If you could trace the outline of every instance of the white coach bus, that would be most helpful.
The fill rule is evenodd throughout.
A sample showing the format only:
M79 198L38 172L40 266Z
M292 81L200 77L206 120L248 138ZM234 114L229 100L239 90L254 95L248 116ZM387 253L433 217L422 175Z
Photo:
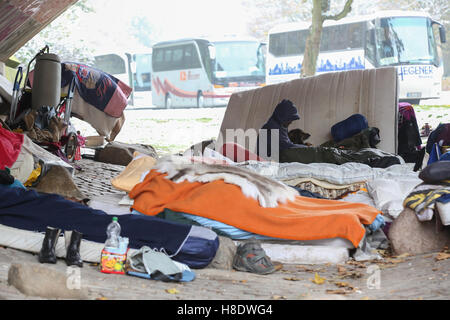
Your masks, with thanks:
M250 38L227 38L216 41L212 40L191 38L157 43L153 46L152 65L152 101L155 106L168 108L175 107L206 107L226 105L232 93L237 91L251 89L265 84L265 44Z
M442 86L443 66L436 38L440 38L441 43L445 43L445 30L441 24L431 19L429 15L423 13L399 11L382 11L373 15L349 17L336 21L325 21L321 40L320 51L317 62L317 74L327 72L397 66L399 81L399 100L418 104L423 99L440 98ZM291 80L299 77L307 37L309 33L310 23L290 23L273 27L269 32L269 39L266 66L266 83L271 84Z

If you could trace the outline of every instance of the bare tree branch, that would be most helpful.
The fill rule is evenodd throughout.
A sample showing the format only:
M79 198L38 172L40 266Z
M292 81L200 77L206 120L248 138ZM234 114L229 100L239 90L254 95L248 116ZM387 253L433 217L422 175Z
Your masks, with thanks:
M345 17L351 10L351 6L353 2L353 0L347 0L343 9L341 12L335 15L326 15L322 16L322 19L323 21L328 20L339 20Z

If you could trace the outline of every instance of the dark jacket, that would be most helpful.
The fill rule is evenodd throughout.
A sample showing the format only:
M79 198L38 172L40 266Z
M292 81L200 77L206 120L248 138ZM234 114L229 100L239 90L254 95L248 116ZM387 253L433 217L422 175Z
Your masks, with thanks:
M279 129L279 151L290 148L295 147L306 147L303 145L294 144L290 139L288 135L288 128L283 126L283 123L285 123L300 119L297 109L293 103L289 100L284 99L277 105L272 115L269 119L263 126L261 129L267 129L267 156L271 156L271 129ZM259 147L259 143L261 132L258 136L258 155L260 152ZM262 152L261 154L263 157L264 155Z

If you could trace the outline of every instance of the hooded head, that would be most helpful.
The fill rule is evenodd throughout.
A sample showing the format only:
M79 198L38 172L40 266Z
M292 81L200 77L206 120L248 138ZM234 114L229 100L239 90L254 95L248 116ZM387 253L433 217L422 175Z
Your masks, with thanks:
M300 119L296 106L292 103L292 101L285 99L283 99L276 107L271 117L271 118L277 122L281 125L286 124L288 124L293 121Z

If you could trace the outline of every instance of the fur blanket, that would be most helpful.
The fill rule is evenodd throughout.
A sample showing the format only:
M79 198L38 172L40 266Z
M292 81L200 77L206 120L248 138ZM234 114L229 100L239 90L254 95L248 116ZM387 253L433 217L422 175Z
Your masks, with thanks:
M157 164L153 169L161 173L167 173L167 179L177 183L184 181L205 183L217 180L222 180L226 183L233 184L239 186L245 196L256 199L262 207L277 207L279 202L284 204L287 201L293 201L298 194L296 190L278 181L263 176L243 168L223 164L223 162L219 163L214 163L211 161L206 162L198 159L178 156L169 156L160 159Z

